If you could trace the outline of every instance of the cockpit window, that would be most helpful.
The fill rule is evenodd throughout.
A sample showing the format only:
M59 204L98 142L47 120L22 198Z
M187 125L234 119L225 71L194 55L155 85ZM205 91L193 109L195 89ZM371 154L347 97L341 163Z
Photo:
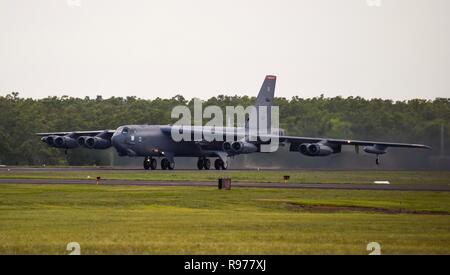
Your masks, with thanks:
M126 127L122 129L122 134L128 134L129 130L130 129Z

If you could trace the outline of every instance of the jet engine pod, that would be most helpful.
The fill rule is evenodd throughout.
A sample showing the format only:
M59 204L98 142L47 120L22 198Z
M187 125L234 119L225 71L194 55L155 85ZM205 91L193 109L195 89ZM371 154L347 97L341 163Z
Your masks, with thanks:
M77 141L80 146L86 146L86 139L90 138L90 136L81 136L77 138Z
M74 139L68 136L59 136L55 138L54 137L53 146L59 148L64 148L69 149L78 147L78 142Z
M226 151L231 151L231 143L229 142L224 142L222 145L223 150Z
M236 153L252 153L257 151L258 150L257 146L253 144L248 142L236 141L231 144L231 149Z
M303 155L312 156L327 156L333 153L334 151L331 147L324 144L318 143L314 143L312 144L308 143L304 143L300 145L299 150Z
M376 145L370 146L365 146L363 149L366 153L375 154L379 155L387 153L386 148L388 147L384 146L375 144Z
M49 136L45 136L41 138L41 141L49 145L50 146L54 146L54 142L55 138L59 137L55 135L51 135Z
M85 146L91 149L106 149L110 147L111 147L111 142L109 139L105 139L100 137L95 136L97 137L89 137L85 139Z

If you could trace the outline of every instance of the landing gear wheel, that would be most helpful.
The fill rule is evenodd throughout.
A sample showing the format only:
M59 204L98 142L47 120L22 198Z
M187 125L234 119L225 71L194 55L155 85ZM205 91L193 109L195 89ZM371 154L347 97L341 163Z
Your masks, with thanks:
M228 162L225 162L221 161L221 169L223 170L227 170L228 166Z
M377 155L376 161L376 165L379 165L380 163L379 156Z
M204 167L202 167L206 170L209 170L211 165L211 163L210 159L204 159L203 163Z
M214 166L216 170L220 170L222 167L223 161L220 159L216 159L214 163Z
M200 171L201 170L204 168L204 160L203 158L199 158L197 163L197 167Z
M145 170L149 170L151 167L151 159L147 157L146 157L143 162L143 166Z
M157 163L156 159L151 158L150 161L150 168L151 170L155 170L157 167Z
M161 169L163 170L167 170L169 167L169 163L170 163L168 159L167 158L163 158L161 161Z

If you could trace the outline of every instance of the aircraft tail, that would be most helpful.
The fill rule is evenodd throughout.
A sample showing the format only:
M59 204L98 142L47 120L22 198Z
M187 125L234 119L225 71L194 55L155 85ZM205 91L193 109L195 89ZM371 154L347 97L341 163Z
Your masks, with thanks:
M266 120L267 118L267 123L263 123L262 127L263 126L267 126L267 130L271 128L271 107L273 103L274 94L276 81L276 76L272 75L267 75L263 83L256 99L255 106L258 114L259 114L259 110L261 106L265 106L267 113ZM250 127L249 126L248 123L248 119L246 122L246 128ZM258 123L258 129L259 127L259 121Z
M274 95L276 80L276 76L272 75L267 75L262 85L256 100L255 106L257 107L262 106L272 106Z

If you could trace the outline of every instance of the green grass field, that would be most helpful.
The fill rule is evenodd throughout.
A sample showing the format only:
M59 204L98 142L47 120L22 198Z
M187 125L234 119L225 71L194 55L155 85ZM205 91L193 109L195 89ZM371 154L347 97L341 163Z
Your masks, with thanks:
M252 189L236 188L228 191L202 187L156 187L77 185L45 185L1 184L0 189L0 254L67 254L66 245L70 242L78 242L81 246L81 254L368 254L366 247L369 242L380 242L382 254L450 254L450 192L423 192L285 189ZM206 179L213 176L209 173L197 173ZM364 175L356 175L356 183ZM161 173L149 172L147 176ZM331 183L336 180L329 176ZM398 178L407 178L401 174Z
M347 171L311 170L295 170L279 171L273 170L255 171L217 171L213 170L207 171L165 171L157 170L153 171L135 170L97 170L91 171L87 170L75 171L42 171L0 170L0 178L29 178L52 179L79 179L94 178L98 176L105 179L123 179L157 181L162 181L166 180L175 181L215 181L220 177L231 177L233 182L283 182L283 175L290 175L290 183L344 183L361 184L373 183L374 180L388 180L393 184L424 184L450 184L450 172L444 171Z

